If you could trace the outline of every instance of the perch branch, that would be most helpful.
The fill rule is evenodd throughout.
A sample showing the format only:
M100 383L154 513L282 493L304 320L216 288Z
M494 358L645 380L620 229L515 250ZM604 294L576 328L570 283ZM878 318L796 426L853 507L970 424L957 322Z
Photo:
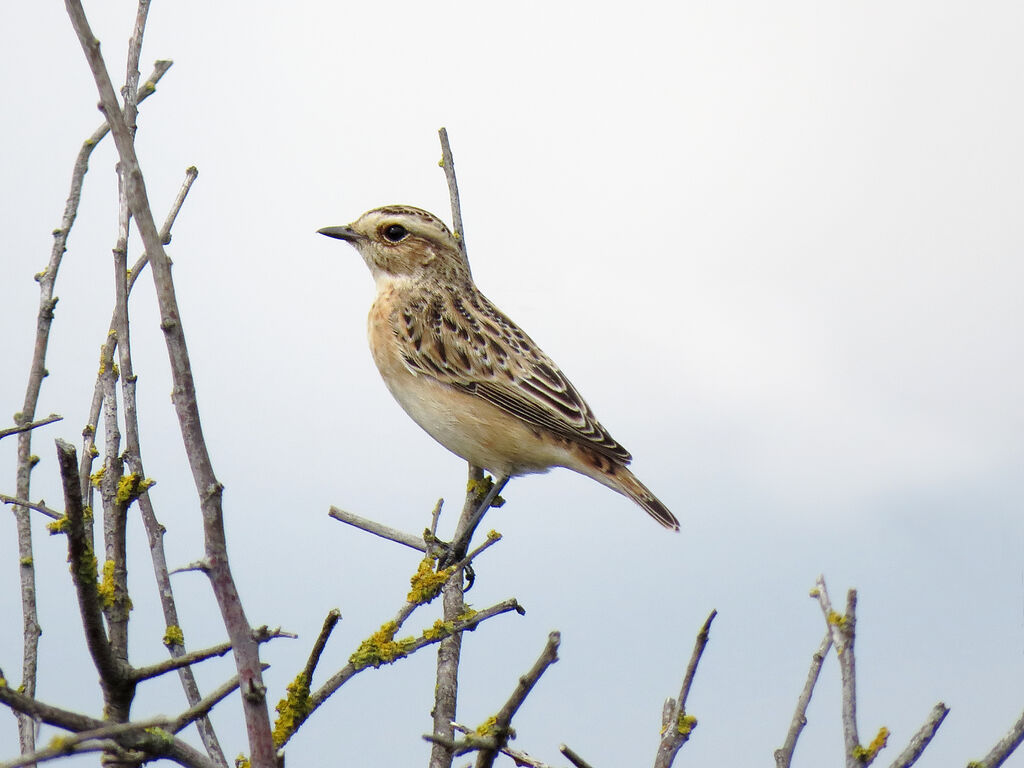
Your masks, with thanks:
M27 500L9 496L4 494L0 494L0 502L6 504L15 505L40 512L54 520L58 520L62 518L62 514L46 506L43 500L37 503L31 502Z
M399 530L340 509L331 505L329 512L329 516L344 523L380 537L403 545L424 553L427 551L427 546L422 536L417 537Z
M1024 740L1024 715L1023 713L1010 730L979 763L972 764L972 768L999 768Z
M577 768L593 768L590 764L568 746L564 744L559 746L559 751Z
M441 164L444 170L449 193L454 233L459 244L464 263L468 271L470 269L465 239L465 235L461 211L461 207L453 157L446 128L442 126L439 130L439 136L442 152L442 159Z
M899 754L892 764L890 768L908 768L915 763L931 741L949 711L948 707L940 701L931 711L927 720L915 734L904 751Z
M43 419L20 425L13 427L0 430L0 439L13 434L18 434L33 430L39 427L62 420L63 417L52 413L51 415Z

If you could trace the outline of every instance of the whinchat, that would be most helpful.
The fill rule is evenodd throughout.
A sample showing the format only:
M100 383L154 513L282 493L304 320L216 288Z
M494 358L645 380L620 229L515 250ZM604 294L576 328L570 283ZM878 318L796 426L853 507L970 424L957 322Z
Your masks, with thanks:
M679 530L678 520L627 468L632 456L612 438L562 371L515 323L493 305L475 285L458 241L439 218L413 206L393 205L370 210L350 225L322 228L318 233L350 242L362 256L375 279L377 295L369 313L368 334L371 353L388 389L410 417L443 446L475 465L488 470L503 482L509 477L565 466L631 498L667 529Z

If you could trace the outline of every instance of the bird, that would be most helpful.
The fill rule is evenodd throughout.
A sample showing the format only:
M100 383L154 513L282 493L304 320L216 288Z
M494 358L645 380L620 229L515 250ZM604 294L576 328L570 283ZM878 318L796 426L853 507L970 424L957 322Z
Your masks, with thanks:
M510 477L564 467L589 477L633 500L664 528L679 531L678 519L627 467L633 457L612 437L562 371L519 326L487 299L474 282L463 247L442 220L426 210L406 205L390 205L369 210L349 225L322 227L317 233L350 243L362 257L375 280L376 296L368 315L368 338L372 357L389 391L408 415L438 443L467 461L491 472L496 479L489 498L482 503L473 527Z

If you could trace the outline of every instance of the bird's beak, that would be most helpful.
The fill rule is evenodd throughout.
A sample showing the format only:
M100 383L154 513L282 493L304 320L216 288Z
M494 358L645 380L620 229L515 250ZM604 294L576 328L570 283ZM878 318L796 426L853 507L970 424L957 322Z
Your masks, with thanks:
M345 225L343 226L331 226L322 228L316 231L320 234L330 237L347 241L353 244L364 237L349 226Z

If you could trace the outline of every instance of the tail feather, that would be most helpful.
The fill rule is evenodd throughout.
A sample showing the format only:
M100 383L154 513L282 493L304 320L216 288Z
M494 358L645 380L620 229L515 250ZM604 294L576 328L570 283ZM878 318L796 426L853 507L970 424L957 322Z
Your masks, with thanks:
M669 530L678 531L680 527L678 520L659 499L624 466L615 466L613 473L607 472L601 477L595 478L609 487L630 498L640 506L661 525Z

